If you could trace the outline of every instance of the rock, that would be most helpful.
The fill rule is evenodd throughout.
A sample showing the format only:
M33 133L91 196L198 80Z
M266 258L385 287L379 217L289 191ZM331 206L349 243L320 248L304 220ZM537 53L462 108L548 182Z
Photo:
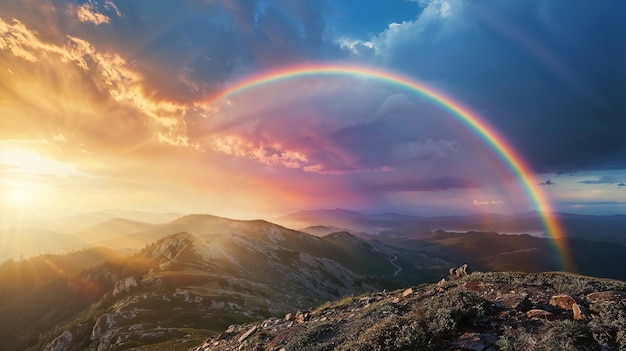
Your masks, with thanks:
M465 264L458 268L450 268L449 273L451 278L461 278L471 274L473 272L472 271L467 264Z
M496 299L496 302L501 304L509 308L524 312L532 309L532 304L529 299L527 294L517 293L506 294L501 296Z
M239 343L243 342L246 339L251 335L257 330L257 326L254 326L251 328L243 334L242 334L238 340Z
M565 294L559 294L551 297L549 304L555 306L559 307L566 310L572 310L572 305L576 303L576 301L572 296Z
M131 276L124 279L118 281L114 283L113 296L117 296L128 291L132 288L137 286L138 285L136 280L135 277Z
M402 297L406 297L412 295L414 292L415 291L411 288L407 288L409 289L404 290L402 294Z
M541 318L550 319L553 315L553 313L544 310L538 309L531 309L526 313L527 317L532 319L537 318L537 319Z
M494 344L497 340L497 336L491 334L487 334L471 333L467 332L462 335L453 342L447 350L461 350L482 351L486 348Z
M251 350L254 351L264 351L264 348L262 346L258 345L257 345Z
M577 304L579 303L574 303L572 306L574 320L584 321L588 320L590 316L588 311L584 306Z
M446 283L447 282L445 278L443 278L437 283L437 287L443 287Z
M285 316L285 321L289 321L293 320L294 317L292 313L287 313Z
M537 303L533 305L531 309L539 309L544 310L550 312L554 312L556 309L556 307L552 305L543 303Z
M295 316L295 319L297 323L303 323L308 320L309 320L310 316L308 312L304 312L298 311Z
M591 293L587 295L587 300L591 303L611 302L615 302L620 301L626 299L626 291L604 291L602 292L597 292Z

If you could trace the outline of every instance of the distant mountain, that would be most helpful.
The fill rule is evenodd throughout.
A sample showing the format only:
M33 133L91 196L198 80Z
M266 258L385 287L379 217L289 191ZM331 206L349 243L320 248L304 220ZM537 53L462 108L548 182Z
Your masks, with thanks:
M79 232L74 233L73 235L81 240L81 241L90 245L100 245L116 239L120 239L132 233L149 230L157 225L123 218L112 218L99 223L94 226Z
M335 232L346 231L350 231L343 228L335 227L331 226L317 225L313 225L315 226L310 226L300 229L300 231L304 232L318 236L324 236Z
M120 244L108 245L103 242L124 236L134 232L145 230L156 223L168 223L181 215L170 213L163 214L150 212L138 211L111 210L107 211L91 212L73 216L52 219L34 220L25 219L7 224L0 222L0 263L8 259L29 258L37 255L53 253L58 254L73 250L78 250L95 246L103 246L115 249L127 248ZM137 250L146 244L132 247Z
M458 216L431 216L427 217L403 215L393 213L375 214L371 215L339 209L315 210L301 211L278 218L277 222L287 226L299 228L326 226L340 228L353 232L364 232L376 236L380 239L399 237L409 237L417 239L438 229L457 232L474 231L492 232L516 234L531 234L537 236L543 236L545 231L542 215L534 211L512 215L486 214L474 214ZM567 236L573 238L578 238L594 241L608 241L626 245L626 215L597 216L562 213L551 213L547 215L556 218L562 225Z
M142 222L153 224L161 223L165 223L181 216L180 214L172 213L161 213L145 211L121 210L114 210L108 210L88 212L76 215L49 219L29 220L22 221L19 228L13 228L16 229L25 228L47 230L67 234L83 231L111 219L117 218L121 218L133 221Z
M0 230L0 263L10 259L28 258L39 255L51 253L58 253L72 247L82 247L84 242L78 238L72 235L53 231L40 229L25 228L23 229L12 229Z

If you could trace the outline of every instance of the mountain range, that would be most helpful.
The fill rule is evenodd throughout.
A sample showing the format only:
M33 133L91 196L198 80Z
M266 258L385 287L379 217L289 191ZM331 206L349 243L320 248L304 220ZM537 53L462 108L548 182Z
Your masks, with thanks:
M8 260L0 266L0 280L7 283L0 286L0 337L6 350L186 350L232 325L250 322L299 310L305 310L342 297L397 289L437 281L448 274L448 269L466 262L479 271L513 271L538 272L560 270L550 240L536 233L541 230L539 217L532 213L512 217L493 216L494 223L481 222L476 216L448 217L421 217L392 214L369 215L342 210L319 210L295 213L276 220L297 230L262 220L241 221L208 215L189 215L152 223L130 218L108 218L70 234L84 242L66 254L47 254L19 260ZM626 274L617 264L626 253L621 236L625 229L622 216L602 217L560 215L567 227L581 224L568 241L580 274L625 280ZM471 228L515 228L532 228L535 234L501 234ZM465 229L459 232L449 230L456 227ZM97 246L85 248L86 242ZM590 229L599 222L597 231Z

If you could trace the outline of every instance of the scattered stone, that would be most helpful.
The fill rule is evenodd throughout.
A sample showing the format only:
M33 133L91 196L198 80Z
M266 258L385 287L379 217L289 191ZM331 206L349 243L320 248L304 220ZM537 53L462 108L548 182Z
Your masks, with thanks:
M443 278L437 283L437 287L443 287L447 282L445 278Z
M527 294L517 293L510 293L501 296L496 299L496 303L499 303L509 308L524 312L531 310L533 306L529 299Z
M527 317L533 319L538 319L543 318L548 319L553 316L553 313L544 310L538 309L532 309L527 312L526 313Z
M251 328L243 334L242 334L238 340L239 343L243 342L246 339L251 335L257 330L257 326L254 326Z
M293 320L294 317L292 313L287 313L285 316L285 321L289 321Z
M257 345L251 350L254 351L264 351L264 348L262 346L258 345Z
M478 351L482 351L486 348L494 344L497 340L497 336L493 334L487 334L471 333L467 332L462 335L451 344L448 350L459 350Z
M552 305L543 303L534 303L531 309L539 309L544 310L550 312L555 312L556 307Z
M461 278L471 274L473 272L472 271L467 264L465 264L458 268L452 268L449 270L449 274L451 278Z
M407 288L409 289L404 290L402 294L402 297L406 297L412 295L414 292L415 291L411 288Z
M310 316L308 312L304 312L298 311L295 316L296 322L300 324L305 322L305 321L309 320Z
M565 310L572 310L572 305L576 303L576 301L572 296L565 294L559 294L551 297L549 304L555 306L559 307Z
M626 291L604 291L602 292L597 292L591 293L587 295L587 300L591 303L611 302L615 302L620 301L626 299Z
M584 306L577 304L579 303L574 303L572 306L574 320L584 321L588 320L590 316L588 311Z

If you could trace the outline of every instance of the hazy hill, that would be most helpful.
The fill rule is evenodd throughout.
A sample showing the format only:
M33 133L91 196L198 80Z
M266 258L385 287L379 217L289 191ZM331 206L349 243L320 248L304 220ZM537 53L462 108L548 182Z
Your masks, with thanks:
M25 229L12 229L0 230L0 263L10 259L26 258L49 253L58 253L72 247L81 247L84 243L73 235L41 229L23 228Z
M92 248L65 254L56 255L48 254L39 256L24 260L16 261L11 260L0 265L0 309L8 305L13 304L20 300L27 298L46 285L55 280L61 277L69 277L108 260L116 260L123 256L116 251L105 248Z
M135 232L145 230L155 223L167 223L181 215L170 213L159 213L139 211L109 210L107 211L89 212L83 214L60 218L32 220L25 218L17 222L5 223L0 223L0 262L10 259L27 258L42 254L59 253L96 246L103 246L115 249L126 248L118 242L110 246L103 242ZM147 243L143 243L133 249L139 249Z
M72 234L86 244L97 245L107 244L119 239L123 240L124 237L130 234L148 230L156 226L158 224L154 224L132 220L124 218L111 218L95 225L89 228ZM123 244L114 246L122 246L117 248L123 248Z

